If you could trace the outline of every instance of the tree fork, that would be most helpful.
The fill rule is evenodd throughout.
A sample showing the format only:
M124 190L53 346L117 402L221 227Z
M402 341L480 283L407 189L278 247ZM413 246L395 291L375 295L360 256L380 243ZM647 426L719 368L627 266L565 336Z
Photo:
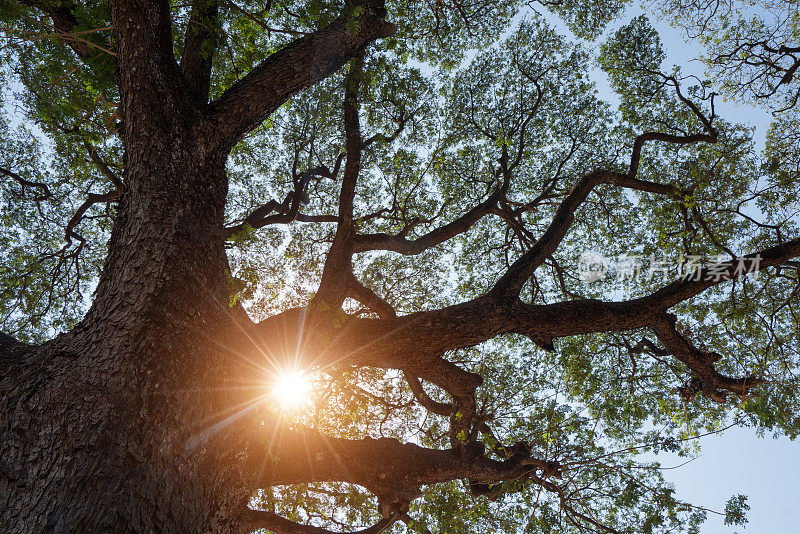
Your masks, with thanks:
M239 453L259 420L254 412L239 408L251 398L252 366L218 343L231 332L250 328L249 318L228 307L229 288L222 228L227 186L225 163L230 142L220 143L203 128L228 113L225 103L236 101L229 93L211 112L198 107L208 66L187 60L183 74L172 52L168 2L117 2L110 4L118 57L125 162L119 208L109 245L109 252L91 309L81 323L70 332L40 346L28 347L4 337L0 396L3 406L0 445L1 523L19 532L147 532L238 532L240 514L254 488L245 484ZM388 30L375 31L375 8L364 14L365 31L355 34L346 48L319 49L318 35L294 45L278 57L291 64L293 54L325 63L310 71L288 92L274 95L259 113L259 121L296 91L332 73L362 44ZM258 74L272 80L280 62L267 61ZM245 93L253 77L235 86ZM344 34L346 24L341 20L332 29ZM332 39L336 32L329 29L320 32Z

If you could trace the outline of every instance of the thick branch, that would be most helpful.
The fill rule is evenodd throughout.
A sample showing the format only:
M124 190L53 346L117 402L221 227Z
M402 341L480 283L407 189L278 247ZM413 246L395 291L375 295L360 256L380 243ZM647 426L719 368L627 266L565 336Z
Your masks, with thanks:
M188 95L196 106L203 106L207 103L209 94L215 35L217 28L218 11L219 7L218 2L211 0L194 0L185 34L184 45L180 65Z
M320 284L315 299L334 308L340 308L350 289L359 290L364 287L355 282L352 271L353 238L354 232L353 215L355 191L360 171L363 142L360 125L358 98L359 88L363 72L365 52L362 48L351 61L349 70L345 81L345 91L343 104L345 135L346 158L338 206L338 222L334 239L326 259Z
M661 314L653 326L659 340L670 353L692 370L699 380L699 388L713 400L724 403L726 390L744 396L753 387L763 383L763 379L752 376L737 379L721 374L715 369L714 364L721 356L715 353L704 351L696 347L683 335L679 332L676 326L676 318L673 314Z
M384 299L356 279L355 276L351 276L347 289L347 293L355 299L363 304L379 315L383 319L389 319L396 318L396 312L392 306Z
M623 302L607 302L591 299L577 300L544 305L528 305L516 299L503 299L490 295L438 310L419 312L387 320L360 318L307 312L303 309L290 310L257 324L245 343L255 343L281 366L283 358L292 362L298 353L302 358L301 365L324 366L338 363L400 369L437 385L457 397L469 394L480 382L480 378L458 368L440 357L447 351L476 345L504 333L519 333L549 345L555 338L581 334L630 330L653 326L669 308L706 290L739 276L738 264L753 272L781 264L800 255L800 239L796 239L727 264L707 266L700 271L669 284L647 296Z
M419 486L460 479L470 479L493 483L531 476L559 476L559 464L523 455L504 461L490 459L482 454L463 455L454 450L441 450L424 448L414 444L405 444L391 438L350 440L330 437L314 431L297 431L267 426L251 441L247 465L258 487L307 482L343 481L360 485L381 496L405 498L407 502L419 496Z
M415 376L407 372L403 372L415 398L424 408L433 413L444 416L449 416L453 414L453 407L450 405L436 401L430 397L424 389L419 379Z
M392 35L396 30L395 26L384 20L386 13L382 0L358 0L353 4L348 3L341 15L329 25L311 34L296 40L270 56L229 89L217 100L210 104L208 114L208 134L211 141L211 150L216 147L227 149L233 146L238 140L260 124L285 101L294 94L322 80L337 70L366 44L378 38Z
M622 302L607 302L591 299L570 301L545 305L525 305L520 303L516 307L520 314L514 321L514 332L529 335L549 335L554 338L578 334L629 330L652 326L663 313L676 304L689 299L712 287L738 277L740 265L745 271L755 272L779 265L800 255L800 238L787 242L737 259L729 263L708 265L697 272L689 274L644 297ZM540 321L541 328L534 321Z

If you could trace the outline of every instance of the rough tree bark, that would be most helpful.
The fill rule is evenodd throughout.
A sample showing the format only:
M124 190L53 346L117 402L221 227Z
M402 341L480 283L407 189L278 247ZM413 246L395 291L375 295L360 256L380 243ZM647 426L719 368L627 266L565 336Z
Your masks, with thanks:
M368 42L394 31L378 3L349 4L342 16L328 26L276 52L218 100L207 105L209 64L197 58L202 37L188 39L182 66L173 57L169 7L166 1L110 2L117 57L125 158L124 186L105 264L90 312L74 330L40 346L26 346L4 336L0 361L0 524L4 532L236 532L252 488L244 475L242 451L255 427L247 415L206 435L202 430L227 415L249 396L246 380L252 377L252 368L216 341L242 329L247 318L228 309L229 287L222 229L227 187L225 160L232 145L296 92L331 74ZM56 27L67 32L71 19L67 8L49 12ZM200 18L213 19L216 10L199 1Z

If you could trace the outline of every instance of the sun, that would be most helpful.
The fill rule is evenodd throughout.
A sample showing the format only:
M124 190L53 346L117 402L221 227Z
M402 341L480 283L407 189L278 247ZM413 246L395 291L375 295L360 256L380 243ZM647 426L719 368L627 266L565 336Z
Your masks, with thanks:
M271 391L272 396L276 402L288 409L294 409L299 408L309 401L312 385L308 377L300 372L288 372L279 375Z

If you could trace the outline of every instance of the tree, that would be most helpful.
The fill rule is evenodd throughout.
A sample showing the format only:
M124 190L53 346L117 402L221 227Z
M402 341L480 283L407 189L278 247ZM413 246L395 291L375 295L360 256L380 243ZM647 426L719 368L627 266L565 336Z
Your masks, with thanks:
M635 19L606 40L598 60L621 99L619 112L598 100L589 77L590 53L556 33L535 12L516 25L516 2L244 2L195 0L189 5L153 0L74 3L25 0L3 4L5 107L18 106L24 122L2 117L3 272L0 377L0 523L14 532L227 532L326 533L371 524L359 532L625 532L696 531L708 511L680 501L655 464L637 459L638 452L690 453L698 437L736 425L798 436L798 287L795 169L783 159L759 162L746 129L716 116L712 84L664 71L661 44L644 17ZM553 7L579 36L594 39L625 4L558 2ZM317 380L314 410L297 412L278 407L268 392L277 376L303 372ZM632 254L650 258L641 277L613 280L603 257L624 255L616 270L637 273ZM739 495L727 502L726 520L742 523L747 502ZM671 272L660 255L675 252L682 273Z

